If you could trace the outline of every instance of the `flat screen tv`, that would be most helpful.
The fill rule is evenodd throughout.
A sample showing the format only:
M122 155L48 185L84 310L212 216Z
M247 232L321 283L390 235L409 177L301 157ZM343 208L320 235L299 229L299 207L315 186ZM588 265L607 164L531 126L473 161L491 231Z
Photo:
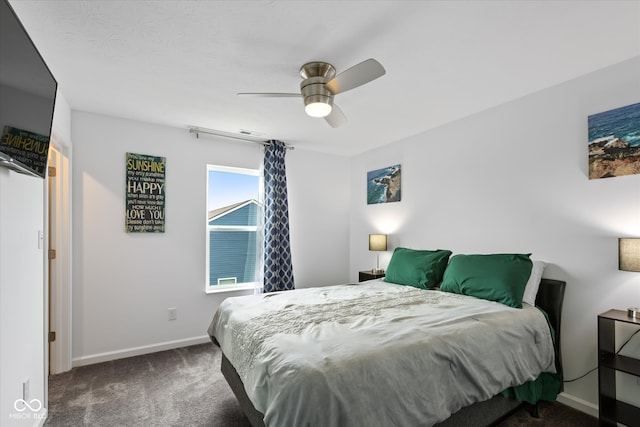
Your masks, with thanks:
M0 0L0 166L8 167L19 172L43 178L46 177L49 146L57 86L57 82L24 28L13 9L7 0Z

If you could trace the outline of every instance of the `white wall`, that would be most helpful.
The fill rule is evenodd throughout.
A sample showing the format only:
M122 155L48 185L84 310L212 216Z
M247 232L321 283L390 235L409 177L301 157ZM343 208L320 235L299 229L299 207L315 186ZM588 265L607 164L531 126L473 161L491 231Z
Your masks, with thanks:
M71 146L71 110L67 101L63 94L58 90L56 97L54 118L52 126L52 132L56 139L60 141L59 144L61 149L65 147L70 148Z
M258 169L262 160L259 145L205 136L197 139L186 130L74 111L72 115L72 136L74 143L73 176L73 348L74 366L207 340L206 330L219 303L227 296L248 293L205 294L205 198L206 164L214 164ZM348 277L348 160L334 156L317 155L299 150L287 151L292 252L296 285L302 287L316 284L345 282ZM166 232L160 234L124 233L125 193L125 152L132 152L166 157ZM177 307L177 321L167 321L168 307Z
M0 168L0 368L2 379L0 383L0 426L36 425L43 413L27 410L22 412L15 409L14 404L19 399L23 399L23 382L29 381L29 395L27 400L34 409L45 403L44 301L44 241L39 241L39 236L44 236L44 185L42 179L16 173L5 168Z
M43 423L46 403L47 369L45 338L47 330L46 312L46 267L45 260L46 236L45 181L39 178L22 175L5 168L0 168L0 378L0 426L37 425ZM69 107L62 95L58 92L52 128L61 135L68 136L70 132ZM42 405L41 409L35 412L28 408L20 413L14 406L17 399L23 399L23 383L28 380L29 384L28 402L35 409ZM39 243L39 232L44 237Z
M532 252L534 257L551 263L543 276L567 281L563 315L562 348L566 379L575 378L597 365L596 315L611 308L623 309L640 303L640 274L617 271L617 238L640 235L640 175L589 181L587 170L587 116L640 101L640 61L639 57L531 95L353 158L351 164L350 274L354 280L356 270L369 269L376 258L366 249L367 233L380 231L389 233L390 249L380 261L385 267L395 246L429 249L448 249L459 253ZM378 205L366 205L366 171L398 163L402 164L402 202ZM586 400L588 409L597 405L597 375L595 371L582 380L565 385L565 399L578 406ZM640 384L624 394L640 397Z
M296 149L286 154L289 200L292 257L296 287L320 286L345 283L349 278L349 214L350 194L349 179L350 175L348 158L311 152Z

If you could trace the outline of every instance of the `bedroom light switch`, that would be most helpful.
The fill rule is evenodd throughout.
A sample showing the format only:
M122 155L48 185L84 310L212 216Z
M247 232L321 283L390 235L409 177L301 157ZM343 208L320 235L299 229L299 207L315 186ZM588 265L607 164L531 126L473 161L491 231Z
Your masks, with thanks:
M177 309L175 308L169 308L168 311L168 320L176 320L177 318Z

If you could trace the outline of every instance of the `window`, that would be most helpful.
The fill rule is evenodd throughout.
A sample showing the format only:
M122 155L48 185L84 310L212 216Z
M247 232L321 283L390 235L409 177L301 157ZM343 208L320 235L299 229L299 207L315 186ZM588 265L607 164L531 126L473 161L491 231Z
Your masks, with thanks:
M208 165L207 170L207 207L206 288L207 292L213 292L253 288L259 286L261 277L262 236L260 235L258 225L262 210L261 197L261 178L258 170Z

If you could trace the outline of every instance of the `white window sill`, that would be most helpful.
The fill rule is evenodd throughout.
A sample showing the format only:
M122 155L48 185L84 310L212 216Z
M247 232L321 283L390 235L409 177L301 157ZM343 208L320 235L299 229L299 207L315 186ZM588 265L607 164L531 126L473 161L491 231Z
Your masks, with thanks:
M208 294L213 294L229 292L249 290L255 291L255 290L261 288L255 283L231 285L222 285L206 286L205 291Z

